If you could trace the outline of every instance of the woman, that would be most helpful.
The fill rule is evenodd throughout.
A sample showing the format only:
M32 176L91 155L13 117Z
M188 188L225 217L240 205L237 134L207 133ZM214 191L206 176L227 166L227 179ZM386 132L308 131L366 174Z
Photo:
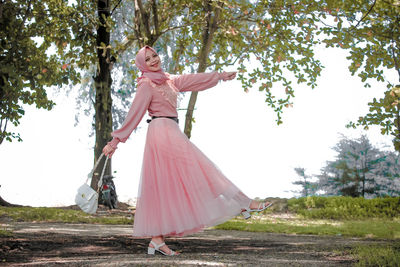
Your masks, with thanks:
M272 205L268 203L259 203L250 199L245 195L221 173L218 169L199 149L192 144L179 128L176 109L178 93L186 91L200 91L215 86L220 80L227 81L235 78L237 72L186 74L188 75L172 76L162 71L160 57L153 48L146 46L138 51L136 58L136 64L143 74L139 79L136 94L127 116L121 128L112 133L113 139L103 148L103 152L110 157L114 154L119 142L125 142L144 116L146 109L152 118L149 124L146 140L139 191L134 223L134 236L152 238L148 248L148 254L153 254L157 251L165 255L177 255L164 242L164 236L182 236L223 222L242 212L245 218L249 218L252 211L261 211Z

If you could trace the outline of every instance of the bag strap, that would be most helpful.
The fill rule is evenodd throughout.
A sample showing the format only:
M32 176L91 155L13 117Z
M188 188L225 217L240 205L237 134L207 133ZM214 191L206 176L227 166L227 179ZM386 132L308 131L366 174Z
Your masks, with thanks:
M94 172L98 166L100 162L104 155L104 153L102 153L96 162L91 172L89 173L85 183L87 184L90 178L91 179L93 176ZM107 165L108 157L106 157L106 160L102 170L101 176L99 180L99 185L100 183L99 187L101 186L100 181L102 181L102 180L106 166Z
M98 182L98 191L97 189L98 193L100 188L101 188L104 174L107 164L109 157L106 157L105 164L104 164L100 178Z

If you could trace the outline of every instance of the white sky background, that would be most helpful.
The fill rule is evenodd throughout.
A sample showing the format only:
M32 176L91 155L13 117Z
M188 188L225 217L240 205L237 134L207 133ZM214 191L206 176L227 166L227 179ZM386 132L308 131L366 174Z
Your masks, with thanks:
M351 120L355 120L368 111L367 103L374 97L382 97L386 84L371 82L372 88L364 88L358 77L352 77L347 68L346 54L342 49L318 49L317 56L325 66L318 80L318 87L313 90L303 85L295 87L294 108L285 109L283 125L277 126L275 121L276 117L272 110L266 105L264 94L255 87L245 94L239 81L221 82L215 87L199 94L191 140L221 169L224 174L250 197L293 197L291 190L300 189L292 184L297 178L293 168L298 167L305 167L308 174L317 174L326 161L334 159L335 153L332 148L340 138L339 132L351 137L359 137L362 132L366 133L374 145L381 147L385 144L391 146L391 136L382 136L377 128L367 131L346 129L345 125ZM75 103L73 94L69 97L59 96L53 98L58 105L51 111L38 110L27 105L26 113L16 131L20 132L24 142L4 142L0 147L0 195L6 200L12 203L35 206L57 206L74 204L75 191L85 180L92 167L94 137L89 139L87 131L92 119L82 117L80 125L74 128ZM117 170L115 182L120 202L136 198L138 188L142 158L147 128L146 115L136 131L125 144L121 143L113 158L113 170ZM181 129L183 129L185 111L179 111ZM184 100L181 107L186 108ZM392 81L396 78L393 72Z

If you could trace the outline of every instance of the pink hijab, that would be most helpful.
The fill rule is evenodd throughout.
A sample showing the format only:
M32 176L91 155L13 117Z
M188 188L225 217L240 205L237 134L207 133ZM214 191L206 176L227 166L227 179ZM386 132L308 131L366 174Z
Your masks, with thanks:
M143 76L139 77L139 80L143 78L144 77L148 78L153 82L159 85L163 83L167 80L169 80L169 78L165 72L161 69L157 71L153 71L149 70L146 64L145 57L145 53L147 48L148 49L155 53L157 53L153 48L147 45L146 45L139 50L136 56L135 63L136 65L142 73L142 75Z

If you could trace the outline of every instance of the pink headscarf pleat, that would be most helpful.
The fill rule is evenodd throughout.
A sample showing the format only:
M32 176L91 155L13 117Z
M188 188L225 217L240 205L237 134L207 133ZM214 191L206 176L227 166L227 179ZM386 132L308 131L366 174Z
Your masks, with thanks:
M142 73L142 75L143 76L139 77L139 80L144 77L148 78L153 82L159 85L163 83L168 80L169 80L169 78L165 72L161 69L157 71L153 71L149 70L147 64L146 66L145 55L146 49L148 49L155 53L157 53L153 48L147 45L146 45L139 50L136 56L135 63L136 65Z

